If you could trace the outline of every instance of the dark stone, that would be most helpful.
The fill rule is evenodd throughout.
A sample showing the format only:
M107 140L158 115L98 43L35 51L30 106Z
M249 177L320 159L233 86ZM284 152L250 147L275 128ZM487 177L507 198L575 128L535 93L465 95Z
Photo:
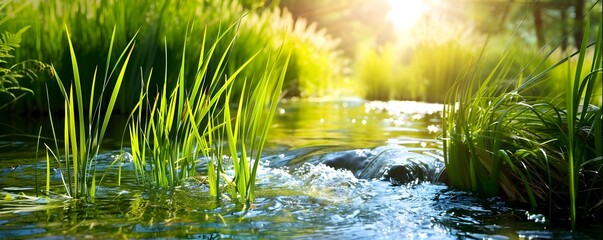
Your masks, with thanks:
M405 165L396 164L398 165L393 165L386 169L385 173L382 178L390 181L392 185L401 185L415 181L420 180L425 180L414 175L419 175L423 176L422 172L415 173L412 167L413 166Z
M443 161L435 157L408 151L408 149L400 146L386 146L376 148L372 150L352 150L328 153L318 157L318 162L337 169L346 169L352 172L357 177L363 179L379 179L389 181L394 185L401 185L409 183L414 183L422 181L428 181L435 182L439 181L440 175L444 165Z
M370 150L350 150L348 151L336 152L328 153L321 157L321 163L333 168L338 169L345 169L351 171L356 177L367 165L372 155Z

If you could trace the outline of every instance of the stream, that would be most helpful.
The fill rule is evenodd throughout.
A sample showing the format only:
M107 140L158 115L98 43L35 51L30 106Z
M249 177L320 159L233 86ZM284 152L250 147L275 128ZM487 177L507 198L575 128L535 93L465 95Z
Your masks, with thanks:
M198 179L171 190L148 190L137 183L126 146L120 146L123 129L115 128L108 135L104 150L96 158L96 169L103 174L94 202L84 204L64 199L58 194L48 198L34 198L37 178L39 188L43 188L46 164L43 151L36 153L36 137L40 127L48 122L9 118L0 120L0 207L0 239L64 238L73 239L139 238L246 239L492 239L603 239L603 224L580 225L578 231L569 231L569 222L553 223L541 213L529 211L525 206L509 203L498 197L484 198L471 193L451 189L438 179L443 169L441 115L442 105L413 102L369 102L352 98L338 101L284 101L278 108L257 176L256 200L251 208L245 211L225 197L219 202L209 196L208 186ZM402 172L403 178L394 177L395 166L409 163L421 165L420 171ZM119 176L111 164L118 157L124 157L121 185L117 185ZM62 185L59 171L52 171L52 188L60 192ZM205 170L204 160L197 166L200 173ZM42 128L42 136L51 136L46 127Z

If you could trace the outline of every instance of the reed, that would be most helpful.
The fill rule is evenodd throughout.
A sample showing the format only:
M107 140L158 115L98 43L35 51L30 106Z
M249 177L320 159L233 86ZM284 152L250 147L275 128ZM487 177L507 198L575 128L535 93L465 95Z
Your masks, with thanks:
M599 97L594 94L601 83L601 25L598 37L593 44L582 43L582 48L577 52L540 71L511 75L515 53L508 51L493 69L485 69L476 63L448 94L448 100L444 110L445 160L449 184L454 187L481 193L488 196L501 195L512 201L527 202L534 208L548 209L549 216L553 215L553 210L567 209L574 229L580 212L584 216L592 215L600 217L603 181L601 174L602 158L601 105L593 105ZM567 99L552 98L544 95L534 95L532 90L547 85L547 77L555 68L570 68L567 72L576 72L574 76L567 76ZM581 70L588 55L592 64L585 75ZM489 73L484 80L480 76L484 71ZM586 30L584 40L589 38Z
M263 53L272 56L271 51L261 48L255 49L256 53L249 58L229 74L224 69L225 64L230 61L231 48L237 47L238 34L232 35L240 23L236 23L222 32L217 39L208 40L208 27L205 28L196 69L197 75L188 83L186 73L186 55L183 51L182 63L176 85L171 92L167 88L168 74L164 74L165 80L162 90L152 99L148 89L140 92L139 101L131 115L132 119L129 130L133 160L137 178L140 182L150 187L167 189L176 187L196 175L196 166L200 159L206 159L208 168L208 183L210 187L210 195L220 198L223 179L228 191L235 198L248 204L253 201L256 171L261 154L280 94L283 84L288 61L281 65L280 54L263 63L265 68L250 77L243 77L239 75ZM234 178L230 179L225 172L227 162L231 162L234 169ZM232 115L229 103L238 102L236 115ZM250 166L250 157L254 157L256 161ZM226 48L220 49L220 44L226 44ZM275 77L276 68L281 74ZM241 95L234 98L235 92ZM238 85L243 86L235 91ZM182 86L191 86L186 89Z
M96 180L95 157L98 153L108 126L124 76L134 46L132 38L115 63L111 63L113 44L109 49L102 86L103 90L99 96L90 93L90 99L84 99L84 94L82 88L82 80L79 70L78 62L68 29L66 30L73 72L73 81L68 88L64 86L58 74L55 75L59 87L63 95L64 101L64 113L63 152L59 147L58 135L56 131L52 115L50 113L50 118L54 142L54 150L49 145L45 144L47 152L46 157L47 168L46 177L46 192L50 192L50 184L51 154L58 164L66 195L76 199L95 200ZM104 92L109 90L107 84L121 63L121 65L107 104L102 104L105 99ZM93 88L97 81L97 75L96 71L91 80ZM64 160L59 159L64 154ZM47 104L51 104L50 97ZM53 72L57 71L52 67ZM108 67L113 64L113 68ZM84 115L87 110L88 115Z
M570 199L570 217L572 221L572 229L575 229L577 216L577 194L581 190L579 184L580 180L579 176L580 172L587 170L588 172L595 171L595 178L601 178L598 172L602 170L603 163L602 140L601 122L602 110L600 105L595 109L590 109L591 98L596 87L600 89L601 85L601 76L603 71L601 68L603 45L603 40L600 38L603 33L603 24L599 24L597 38L595 42L593 59L590 71L583 78L581 70L586 57L586 52L590 27L588 20L577 61L577 71L573 78L568 77L568 83L571 87L567 88L566 99L566 108L568 133L567 140L567 149L569 178L568 179ZM585 133L587 137L594 137L595 146L589 146L588 139L581 138ZM595 168L591 169L584 169L584 164L590 161L594 161ZM603 196L598 194L592 194L597 195L594 201L600 201L596 204L600 205ZM587 199L591 197L591 192L588 190ZM589 151L588 147L595 147ZM592 184L598 184L595 180ZM595 150L593 157L592 150Z
M262 75L257 80L258 84L249 86L249 91L244 83L243 94L240 98L233 126L230 109L225 107L224 112L225 131L235 174L233 180L227 180L229 186L234 186L237 194L242 202L248 206L254 201L255 183L258 168L265 142L266 142L271 125L279 99L291 53L286 58L285 65L280 73L275 72L276 64L281 57L279 52L270 62L266 62L266 67ZM279 75L277 82L271 81L273 73ZM230 99L232 91L228 91L226 99ZM237 150L240 149L240 157Z
M205 139L206 133L209 138L216 129L210 126L206 127L203 122L211 122L213 118L221 112L220 108L224 106L223 93L231 85L237 74L231 76L223 82L220 81L222 76L219 70L208 76L209 64L214 55L218 43L223 41L224 34L209 47L207 54L204 50L207 35L203 36L203 47L200 53L197 68L197 76L193 79L192 86L188 92L184 88L186 79L184 75L186 57L183 58L176 85L170 93L167 89L168 74L165 73L165 83L161 91L153 98L149 97L148 84L145 92L140 92L140 99L132 114L134 117L129 130L132 151L132 155L137 177L142 183L157 188L172 188L181 184L186 180L195 175L195 169L198 153L203 152L209 154L212 144ZM229 51L224 51L218 56L220 60L216 68L220 69L223 65ZM226 50L230 48L234 42L233 38ZM239 68L239 72L246 66L244 65ZM205 89L205 81L209 84ZM225 32L231 31L233 26ZM147 163L147 159L151 160Z

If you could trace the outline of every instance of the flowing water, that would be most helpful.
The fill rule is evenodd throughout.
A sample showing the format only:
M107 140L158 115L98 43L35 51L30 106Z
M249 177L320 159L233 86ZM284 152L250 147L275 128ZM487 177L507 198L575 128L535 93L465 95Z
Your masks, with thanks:
M470 193L454 190L437 181L413 181L396 184L346 170L332 168L318 163L340 156L374 157L386 161L393 156L433 160L432 167L439 168L442 157L442 144L438 137L441 133L441 106L414 102L366 102L354 99L334 102L284 102L278 110L267 149L259 169L256 200L250 210L242 211L240 206L225 198L219 202L208 196L208 187L200 180L191 181L184 186L171 190L148 190L136 183L127 153L124 161L121 185L117 185L117 171L109 165L121 152L121 133L117 127L103 153L96 157L97 169L105 175L99 185L95 202L85 203L69 201L58 195L47 198L27 198L35 195L36 179L43 185L46 163L41 156L36 159L36 139L21 134L37 135L39 126L47 124L18 121L4 125L0 134L13 133L0 138L0 211L0 238L185 238L208 239L232 238L367 239L456 239L460 238L527 239L558 238L601 239L603 226L599 224L583 226L576 232L568 231L566 222L555 226L544 215L509 204L499 198L483 198ZM61 191L60 172L52 171L53 189ZM384 148L395 149L395 154L381 154L378 150ZM197 169L204 171L202 160Z

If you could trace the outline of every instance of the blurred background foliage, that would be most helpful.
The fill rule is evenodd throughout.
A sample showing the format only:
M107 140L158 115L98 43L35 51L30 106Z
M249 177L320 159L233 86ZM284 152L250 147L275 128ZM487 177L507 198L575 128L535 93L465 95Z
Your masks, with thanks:
M55 65L59 76L72 76L65 32L66 27L70 31L81 68L82 75L91 81L95 68L103 69L105 60L101 57L108 51L112 30L116 29L114 48L121 49L137 33L136 44L126 81L117 105L117 112L128 113L136 102L141 85L141 79L146 79L153 68L154 75L150 84L151 88L162 85L160 81L164 81L164 73L168 75L169 84L175 84L184 53L187 79L194 75L205 33L208 40L204 49L206 54L210 45L229 27L233 26L238 30L227 33L236 35L235 42L228 55L227 64L220 71L234 71L253 55L260 52L257 58L244 71L241 78L250 77L264 67L272 52L293 53L285 85L286 96L297 96L310 97L324 95L329 89L351 85L343 73L347 63L338 47L340 42L304 19L296 19L286 10L281 10L275 5L279 2L249 1L221 1L217 0L199 1L191 0L179 1L2 1L2 16L8 16L2 27L3 31L16 32L28 25L31 29L23 35L22 46L11 60L18 62L28 58ZM54 76L46 74L31 82L23 81L21 86L31 89L33 93L10 105L3 110L32 114L44 114L46 110L45 82ZM53 84L48 84L50 100L61 94ZM227 48L228 42L221 41L215 55L221 55ZM91 82L83 82L84 92L90 92ZM220 58L214 58L210 64L216 66ZM72 79L63 77L67 82ZM4 103L10 100L2 99Z
M601 23L601 2L596 0L433 0L411 1L385 0L368 1L358 0L332 0L316 1L294 0L252 0L222 1L216 0L144 1L48 1L2 0L0 11L3 21L1 32L16 33L29 25L22 38L21 46L3 67L28 60L35 60L55 66L62 77L71 72L66 46L65 27L69 28L82 66L82 75L92 77L95 67L104 68L102 56L108 50L110 34L115 26L117 32L115 48L122 48L135 33L139 32L124 92L138 92L142 79L147 77L153 68L155 73L151 86L158 86L164 78L163 73L167 71L169 81L175 82L183 53L187 56L186 69L193 71L200 51L203 34L207 31L208 44L229 26L236 25L237 38L223 71L230 72L260 50L259 58L246 68L241 77L251 76L265 65L271 51L293 52L284 88L286 97L328 97L359 96L371 100L387 100L391 99L442 102L446 92L456 79L462 78L471 63L480 62L487 69L494 66L505 53L513 52L514 67L510 68L509 76L526 75L545 68L575 50L581 39L585 19ZM34 81L22 81L20 87L32 90L18 101L12 102L13 96L0 95L1 103L11 102L4 110L26 113L46 113L45 81L54 77L41 71ZM560 71L547 72L550 83L540 85L542 89L533 89L533 94L556 94L562 92L565 74ZM136 94L120 94L117 111L128 112L136 100ZM59 93L51 83L48 88L51 99ZM219 48L226 49L226 44L220 44ZM84 91L91 86L84 84ZM417 19L408 19L410 14ZM186 76L195 74L187 71ZM554 49L555 53L547 56Z
M321 1L281 0L281 6L290 9L294 16L306 18L310 21L316 21L318 26L326 28L333 36L342 39L342 49L353 61L353 77L358 81L360 92L365 98L378 100L397 99L442 102L445 94L455 79L461 77L470 64L478 60L485 65L493 67L507 51L515 52L512 58L516 62L511 70L510 76L542 70L561 59L565 53L577 50L582 38L584 24L587 18L593 23L601 22L601 1L591 0L454 0L392 1L330 0ZM416 22L402 28L392 20L403 15L413 15L413 11L396 13L395 7L403 2L421 2L423 6ZM550 88L563 89L562 82L553 81L563 79L566 75L552 76L558 74L551 71L546 89L534 90L543 93L551 93ZM546 59L547 52L553 49L558 52ZM596 33L593 29L590 36L593 41ZM409 3L406 8L414 7Z

